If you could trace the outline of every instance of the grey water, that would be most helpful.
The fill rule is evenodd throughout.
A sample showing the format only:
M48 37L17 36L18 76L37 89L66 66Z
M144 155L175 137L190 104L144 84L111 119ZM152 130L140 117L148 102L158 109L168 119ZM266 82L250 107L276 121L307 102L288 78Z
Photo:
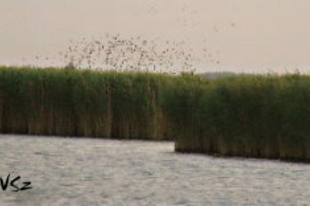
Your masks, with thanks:
M310 203L310 165L266 160L235 158L217 158L204 155L194 155L174 153L174 143L169 142L127 141L79 138L39 137L32 136L0 135L0 175L4 180L9 173L13 178L19 175L21 179L16 182L20 185L24 181L31 181L32 189L17 192L13 192L11 187L4 191L0 189L0 205L154 205L306 205Z

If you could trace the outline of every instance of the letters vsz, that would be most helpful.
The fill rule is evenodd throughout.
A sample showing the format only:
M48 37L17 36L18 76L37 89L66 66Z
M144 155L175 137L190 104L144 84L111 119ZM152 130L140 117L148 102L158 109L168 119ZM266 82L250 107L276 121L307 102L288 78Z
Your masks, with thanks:
M7 180L2 179L2 177L0 177L0 182L2 190L4 191L9 187L7 186L11 186L13 188L12 191L15 192L22 191L30 189L32 189L31 184L31 182L30 181L26 182L23 182L23 186L22 187L18 187L17 182L21 177L19 176L16 177L11 180L10 179L10 175L9 173L6 179Z

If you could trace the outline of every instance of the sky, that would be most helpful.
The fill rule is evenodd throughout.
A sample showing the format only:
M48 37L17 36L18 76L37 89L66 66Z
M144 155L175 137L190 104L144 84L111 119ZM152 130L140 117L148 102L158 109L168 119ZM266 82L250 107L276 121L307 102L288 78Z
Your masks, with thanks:
M199 70L203 72L211 71L262 72L289 72L298 70L302 72L310 73L310 0L304 0L216 0L129 0L55 0L51 1L45 0L0 0L0 64L39 64L34 57L38 55L46 56L57 61L58 52L65 50L72 40L78 40L85 37L94 39L102 37L107 33L118 33L124 36L141 36L146 39L158 38L163 41L185 41L187 46L193 48L193 54L200 55L203 48L207 48L210 53L220 62L219 64L206 60L198 64Z

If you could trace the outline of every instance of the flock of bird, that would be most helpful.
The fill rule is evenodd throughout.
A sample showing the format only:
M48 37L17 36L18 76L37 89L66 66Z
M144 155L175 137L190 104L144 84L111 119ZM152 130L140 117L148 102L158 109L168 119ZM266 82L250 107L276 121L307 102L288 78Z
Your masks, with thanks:
M172 41L162 40L158 38L150 40L139 36L134 37L122 36L119 34L113 34L107 33L102 37L94 39L88 39L85 37L77 41L72 41L66 50L58 53L62 63L68 67L80 68L99 69L113 69L122 71L135 70L141 71L140 70L156 72L160 72L177 73L182 72L195 73L198 65L216 64L220 65L219 55L220 51L215 52L206 46L202 47L202 51L197 52L197 48L194 49L187 45L185 41ZM188 9L190 8L186 5L181 9L185 16L183 20L179 18L178 21L183 21L184 26L190 23L187 19L192 19L184 14L196 15L197 11ZM156 4L150 6L148 13L154 14L157 13ZM49 61L49 57L41 58L36 55L37 60ZM217 27L212 28L215 32L219 32L219 28ZM230 27L235 27L236 23L231 23ZM202 43L206 45L206 41L205 37Z
M123 37L119 34L112 35L107 33L104 38L93 40L88 40L84 38L80 41L72 43L65 52L58 53L62 56L63 62L68 62L68 64L77 68L108 69L113 69L122 71L133 70L142 70L147 71L176 73L180 71L187 72L194 72L194 62L198 60L192 55L192 49L186 47L184 41L179 42L175 42L156 40L150 40L144 39L140 36L129 38Z

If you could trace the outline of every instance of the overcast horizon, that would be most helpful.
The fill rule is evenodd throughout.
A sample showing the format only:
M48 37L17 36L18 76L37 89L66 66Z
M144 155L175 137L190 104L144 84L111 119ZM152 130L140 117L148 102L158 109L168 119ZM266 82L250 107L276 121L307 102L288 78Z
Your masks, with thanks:
M193 49L193 54L200 55L201 51L206 48L216 60L207 59L197 64L199 72L229 71L240 72L292 72L298 69L302 72L310 72L310 2L306 0L295 1L291 0L234 0L230 1L218 0L197 0L193 1L185 0L172 1L156 0L136 0L126 1L116 0L112 1L94 0L87 1L79 0L56 0L52 1L36 0L21 1L15 0L0 0L0 10L1 14L0 23L0 64L38 64L35 58L38 55L49 58L49 61L59 61L57 54L67 48L72 40L78 40L84 38L92 39L100 38L108 33L131 37L140 36L146 39L153 39L157 38L163 41L184 41L187 46Z

